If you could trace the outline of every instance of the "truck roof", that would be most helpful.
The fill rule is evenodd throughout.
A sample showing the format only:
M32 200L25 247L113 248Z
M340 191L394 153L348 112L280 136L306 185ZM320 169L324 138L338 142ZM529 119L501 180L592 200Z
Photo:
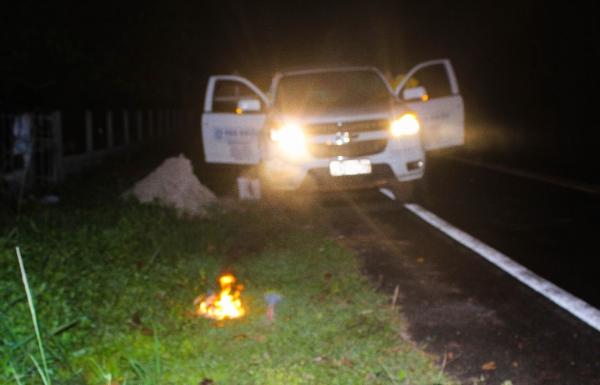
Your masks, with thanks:
M336 72L366 71L372 71L379 75L391 92L392 92L382 72L377 68L373 66L350 66L346 65L344 66L318 67L295 69L291 69L289 70L276 72L273 77L269 91L270 97L274 96L278 84L282 77L289 76L307 75L319 73Z
M381 72L376 67L372 66L351 66L346 65L342 66L316 67L289 69L285 70L276 72L274 76L275 77L289 76L302 75L318 73L329 72L335 72L358 71L370 71Z

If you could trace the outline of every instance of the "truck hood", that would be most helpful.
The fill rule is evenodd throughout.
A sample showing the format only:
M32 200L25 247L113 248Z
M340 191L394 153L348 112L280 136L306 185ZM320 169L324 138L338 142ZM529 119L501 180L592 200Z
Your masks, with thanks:
M390 118L406 111L406 107L392 98L388 101L341 108L330 108L316 109L314 108L310 111L302 111L298 110L285 113L281 111L272 111L269 115L270 120L279 122L286 121L293 121L302 124L315 124L333 122L345 122L382 119Z

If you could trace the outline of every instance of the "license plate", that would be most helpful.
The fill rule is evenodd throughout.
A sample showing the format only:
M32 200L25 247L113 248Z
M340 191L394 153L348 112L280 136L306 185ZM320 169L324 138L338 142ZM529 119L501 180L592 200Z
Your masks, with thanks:
M353 175L370 174L372 171L371 164L369 159L353 159L349 160L341 160L331 161L329 166L330 174L333 176L346 176Z

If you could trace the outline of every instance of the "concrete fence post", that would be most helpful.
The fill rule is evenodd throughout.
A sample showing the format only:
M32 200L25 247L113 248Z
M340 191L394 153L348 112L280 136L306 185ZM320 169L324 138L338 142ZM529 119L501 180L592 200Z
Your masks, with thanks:
M157 139L160 135L160 110L152 110L153 131L153 136Z
M159 110L160 122L160 127L159 136L162 137L164 136L165 121L165 117L164 110L160 109L162 110Z
M157 135L159 138L163 136L164 122L164 112L163 110L159 110L157 111L159 122L159 124L158 135Z
M170 109L166 109L168 110L165 110L166 117L165 132L166 133L171 131L172 117L172 110Z
M113 121L113 114L111 110L106 111L106 135L107 149L110 149L114 147L114 142Z
M171 132L172 122L172 114L171 116L172 110L170 109L169 109L165 110L166 121L165 124L165 135L166 135Z
M59 183L63 181L65 173L64 170L63 138L62 116L61 111L56 111L51 115L52 129L52 136L54 140L53 151L53 171L54 183Z
M147 122L149 135L148 135L150 139L154 137L154 119L153 112L152 110L148 110L147 113L147 118L148 116Z
M124 141L124 145L127 146L130 144L130 125L129 114L127 110L123 110L122 112L123 118L123 131L124 129L123 135Z
M167 133L170 134L172 133L173 129L173 110L169 109L167 111Z
M85 138L86 148L84 152L89 153L93 152L93 120L92 111L90 110L85 110Z
M137 138L138 142L141 142L143 139L143 117L141 109L136 112L137 128Z
M168 133L169 123L169 112L171 112L167 109L165 109L164 111L163 109L164 117L164 121L163 136L166 136L167 131Z
M157 117L157 137L162 137L164 125L164 115L163 110L159 109L156 113Z

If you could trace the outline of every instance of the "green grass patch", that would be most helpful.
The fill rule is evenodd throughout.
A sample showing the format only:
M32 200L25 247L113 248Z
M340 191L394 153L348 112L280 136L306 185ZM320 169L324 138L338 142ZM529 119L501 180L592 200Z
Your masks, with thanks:
M20 246L35 308L50 379L56 384L197 384L211 380L216 384L444 384L449 383L427 356L400 338L401 321L387 304L387 298L375 292L360 271L358 258L320 234L319 225L309 223L310 215L275 212L259 207L245 207L227 212L216 210L209 219L180 219L173 211L156 206L145 206L112 198L92 199L85 204L62 204L58 207L28 207L17 224L6 220L0 240L0 383L42 384L42 380L33 361L42 362L14 246ZM231 269L245 288L242 297L249 311L243 319L218 323L193 316L193 300L198 295L217 289L216 278L220 272ZM282 296L273 323L266 319L265 295L274 291Z

